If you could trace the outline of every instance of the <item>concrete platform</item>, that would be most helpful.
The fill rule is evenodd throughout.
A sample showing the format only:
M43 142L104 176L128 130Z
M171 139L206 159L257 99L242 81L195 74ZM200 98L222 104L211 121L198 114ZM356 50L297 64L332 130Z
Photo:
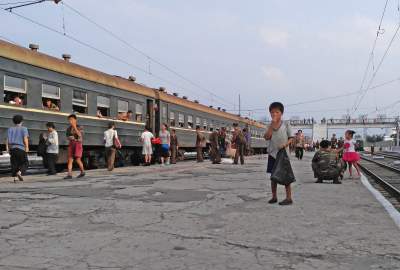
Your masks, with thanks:
M306 155L303 161L292 161L298 181L294 186L294 206L267 205L270 194L269 182L265 174L265 159L253 158L244 166L200 164L189 162L163 168L157 167L137 167L118 169L112 173L101 170L89 172L87 179L68 181L40 176L29 177L26 183L11 184L2 178L0 185L0 269L144 269L211 269L336 269L400 269L400 231L384 209L358 180L346 180L343 185L314 184L310 167L310 156ZM280 194L283 199L283 187Z

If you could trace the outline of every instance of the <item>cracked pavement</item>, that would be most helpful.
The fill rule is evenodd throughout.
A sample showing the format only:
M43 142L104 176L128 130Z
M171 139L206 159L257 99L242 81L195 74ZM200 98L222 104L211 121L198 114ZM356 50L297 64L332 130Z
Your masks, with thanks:
M400 237L399 230L382 207L358 180L345 180L343 185L315 184L310 167L310 155L306 155L303 161L292 160L298 181L294 186L294 206L267 205L271 193L265 171L266 157L255 157L248 159L246 166L234 166L229 164L211 165L208 161L201 164L186 162L164 168L158 166L119 168L110 174L104 170L90 171L85 179L69 181L60 180L61 176L48 179L41 176L29 176L24 183L13 184L0 179L0 269L106 269L111 270L136 269L140 270L159 269L217 270L222 269L344 269L400 269ZM279 196L283 199L283 188L279 187Z

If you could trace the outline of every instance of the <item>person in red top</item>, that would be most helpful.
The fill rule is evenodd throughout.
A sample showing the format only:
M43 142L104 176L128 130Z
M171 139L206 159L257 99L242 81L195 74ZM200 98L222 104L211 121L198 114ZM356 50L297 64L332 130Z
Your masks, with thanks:
M81 160L83 152L83 133L77 123L77 118L75 114L68 115L68 120L70 124L66 132L67 137L69 141L68 152L68 175L63 179L72 179L72 170L74 159L79 166L81 174L77 178L81 178L85 176L84 166Z

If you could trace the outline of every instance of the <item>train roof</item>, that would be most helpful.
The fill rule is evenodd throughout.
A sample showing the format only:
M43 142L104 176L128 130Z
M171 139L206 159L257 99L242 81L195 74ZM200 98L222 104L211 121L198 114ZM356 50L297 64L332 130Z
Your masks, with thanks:
M222 111L185 99L139 84L127 79L109 74L71 62L51 56L4 41L0 39L0 57L2 57L49 70L86 80L135 93L179 105L188 108L211 114L235 121L249 124L261 128L265 128L265 125L259 122L243 118L233 114Z

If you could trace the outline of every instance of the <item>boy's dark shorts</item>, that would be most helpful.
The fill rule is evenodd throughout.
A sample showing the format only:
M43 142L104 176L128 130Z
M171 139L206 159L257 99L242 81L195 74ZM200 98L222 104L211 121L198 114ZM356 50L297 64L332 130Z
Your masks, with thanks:
M268 155L267 169L267 173L273 174L272 173L273 169L276 159L270 155Z

